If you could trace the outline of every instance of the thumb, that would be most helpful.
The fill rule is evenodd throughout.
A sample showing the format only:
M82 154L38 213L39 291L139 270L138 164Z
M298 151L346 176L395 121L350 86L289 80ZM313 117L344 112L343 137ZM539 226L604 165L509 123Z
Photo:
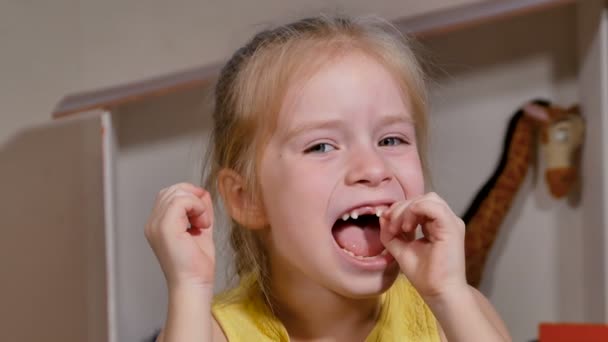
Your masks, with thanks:
M215 245L213 239L213 224L212 224L203 228L194 226L191 227L187 232L196 246L197 246L200 251L209 256L213 257L215 253Z
M383 243L386 249L395 259L400 265L402 264L401 259L402 259L405 252L404 252L407 247L407 243L397 238L393 238L388 241L384 242Z
M380 223L380 238L381 242L387 250L399 264L402 270L409 269L409 265L413 261L410 261L413 255L412 253L410 243L415 240L416 236L414 231L408 232L404 232L400 230L394 233L389 231L389 229L384 227L389 227L388 220L381 216Z
M384 245L387 250L393 257L397 262L401 270L405 275L409 279L411 279L412 272L414 272L418 262L418 257L410 244L412 243L398 237L397 236L384 244Z
M193 212L189 216L190 226L191 226L188 232L200 249L211 253L213 246L214 214L212 201L208 193L204 192L201 196L197 196L198 200L202 202L203 211Z

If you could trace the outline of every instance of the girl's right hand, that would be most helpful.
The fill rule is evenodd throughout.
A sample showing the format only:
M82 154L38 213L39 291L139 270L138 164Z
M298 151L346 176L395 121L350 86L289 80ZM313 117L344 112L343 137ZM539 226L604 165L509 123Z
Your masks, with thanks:
M179 183L159 191L153 210L145 227L145 236L157 257L166 279L169 290L186 287L212 288L214 281L215 253L212 235L214 218L212 201L208 192L201 188L188 183Z

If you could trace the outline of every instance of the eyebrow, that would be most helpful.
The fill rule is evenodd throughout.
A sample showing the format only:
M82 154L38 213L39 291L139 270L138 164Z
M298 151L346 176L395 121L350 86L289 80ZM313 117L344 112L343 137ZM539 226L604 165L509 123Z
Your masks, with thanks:
M336 129L342 125L342 120L333 119L331 120L323 120L313 121L301 124L296 126L288 131L286 135L287 138L295 137L305 132L310 130L321 129Z
M294 128L289 130L286 135L286 138L291 138L299 135L306 131L318 129L334 129L339 128L342 124L344 120L336 119L330 120L321 120L309 122L299 125ZM415 126L415 123L413 119L403 114L392 114L383 117L378 125L379 126L384 126L401 123L409 125Z
M394 124L402 123L410 125L415 126L415 120L412 118L402 113L398 114L394 114L388 115L383 117L380 122L380 126L384 126Z

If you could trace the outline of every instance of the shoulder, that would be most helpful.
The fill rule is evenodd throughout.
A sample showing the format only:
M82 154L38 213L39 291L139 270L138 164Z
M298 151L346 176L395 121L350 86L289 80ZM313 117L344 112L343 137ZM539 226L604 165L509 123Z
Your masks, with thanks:
M226 340L232 340L236 341L249 340L254 336L258 341L262 341L278 340L272 338L276 331L282 331L280 324L269 311L263 300L257 290L243 286L239 286L224 293L220 294L216 297L212 306L212 313L215 320L216 330L221 333Z

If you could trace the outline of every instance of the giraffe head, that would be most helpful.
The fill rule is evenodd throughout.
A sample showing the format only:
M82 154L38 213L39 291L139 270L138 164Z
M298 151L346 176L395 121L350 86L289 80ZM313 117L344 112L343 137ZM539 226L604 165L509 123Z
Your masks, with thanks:
M575 156L583 141L584 137L584 123L577 105L566 109L554 106L545 106L535 103L527 104L523 109L525 114L536 122L540 130L540 140L543 147L546 166L545 177L551 193L555 198L560 198L566 195L570 191L572 184L576 181L577 170Z

